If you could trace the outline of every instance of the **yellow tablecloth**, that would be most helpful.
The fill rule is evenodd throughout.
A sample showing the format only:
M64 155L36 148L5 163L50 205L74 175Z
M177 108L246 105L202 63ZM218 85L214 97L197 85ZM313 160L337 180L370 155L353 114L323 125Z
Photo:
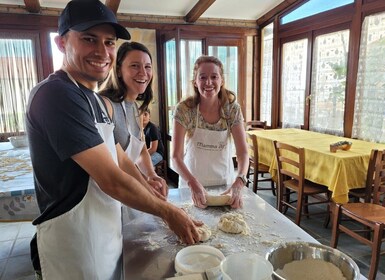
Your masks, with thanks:
M335 202L342 203L348 202L348 193L349 189L364 187L366 179L367 169L372 148L381 150L385 149L385 144L381 144L358 140L330 135L304 130L288 128L290 129L280 129L262 130L246 131L248 133L257 135L258 141L259 161L264 164L270 166L270 172L274 178L277 171L276 162L274 154L273 140L304 148L305 150L305 178L311 181L327 186L332 193L332 198ZM352 142L351 150L347 151L339 150L335 153L330 152L330 145L339 141L348 141Z

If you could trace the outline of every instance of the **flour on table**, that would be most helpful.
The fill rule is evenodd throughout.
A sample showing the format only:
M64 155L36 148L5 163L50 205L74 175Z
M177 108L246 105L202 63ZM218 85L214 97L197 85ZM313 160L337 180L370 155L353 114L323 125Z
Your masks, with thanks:
M218 224L218 228L224 232L229 233L237 234L244 233L242 234L247 234L249 230L249 228L242 215L238 213L226 213L221 216Z

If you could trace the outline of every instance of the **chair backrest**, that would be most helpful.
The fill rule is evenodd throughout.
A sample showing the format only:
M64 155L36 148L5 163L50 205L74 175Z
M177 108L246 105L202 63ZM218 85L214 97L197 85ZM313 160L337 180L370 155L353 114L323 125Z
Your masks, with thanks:
M374 173L373 186L373 191L372 195L373 203L378 204L385 206L385 199L383 199L381 204L381 197L385 192L385 150L381 150L383 151L377 151L375 165Z
M267 123L266 121L252 120L251 121L247 121L245 124L245 127L246 131L250 130L261 129L266 129Z
M298 181L300 189L302 188L304 181L305 167L304 162L305 158L304 149L287 144L276 141L273 141L275 152L278 170L278 177L279 182L283 182L285 176L292 178Z
M373 193L373 187L375 171L376 162L378 158L378 150L374 149L371 151L369 162L368 165L366 180L365 188L365 192L364 201L368 203L371 202Z
M252 134L246 133L247 139L248 152L250 160L254 163L252 164L258 165L258 147L257 136Z

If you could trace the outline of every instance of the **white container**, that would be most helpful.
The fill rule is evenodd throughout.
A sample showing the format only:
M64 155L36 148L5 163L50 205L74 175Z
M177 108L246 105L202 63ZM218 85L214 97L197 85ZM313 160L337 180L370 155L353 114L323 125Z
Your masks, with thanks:
M19 135L21 136L16 136L8 137L8 139L11 143L14 148L28 147L28 142L27 135Z
M206 273L208 279L219 280L221 279L220 263L225 257L221 251L211 246L203 245L195 245L184 248L177 253L175 260L175 269L177 273L176 276L180 276L184 275L200 273Z
M227 256L220 264L223 280L270 280L273 272L273 267L270 262L265 259L265 258L254 253L245 252L241 253L238 253Z

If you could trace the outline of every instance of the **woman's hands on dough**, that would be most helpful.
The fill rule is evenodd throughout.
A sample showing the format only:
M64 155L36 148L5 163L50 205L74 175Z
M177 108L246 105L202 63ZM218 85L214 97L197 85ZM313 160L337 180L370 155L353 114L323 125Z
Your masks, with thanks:
M168 186L165 180L156 174L155 175L149 176L147 180L148 184L152 187L157 194L159 194L158 197L164 200L167 200L168 192Z
M188 182L188 184L191 190L192 195L192 199L194 203L194 205L200 208L205 208L207 207L206 202L206 198L207 192L201 184L194 178L194 179Z
M222 193L222 195L228 194L231 193L231 201L230 199L229 204L233 209L241 208L243 207L243 203L241 193L242 188L244 187L243 183L239 180L235 180L235 181L231 187L229 189Z

